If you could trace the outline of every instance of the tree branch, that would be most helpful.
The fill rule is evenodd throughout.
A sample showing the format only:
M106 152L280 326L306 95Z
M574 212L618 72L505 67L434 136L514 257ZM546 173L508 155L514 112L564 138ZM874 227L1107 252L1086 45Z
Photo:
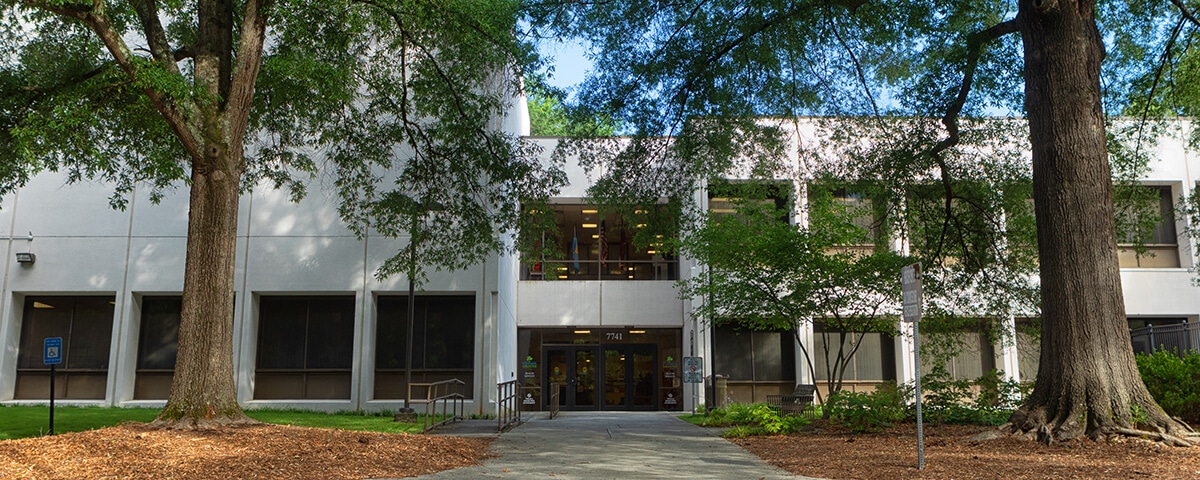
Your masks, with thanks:
M968 51L962 82L955 100L948 106L942 122L948 133L947 137L938 143L929 151L929 155L936 161L941 172L941 181L944 188L945 205L944 210L946 217L938 247L937 256L941 256L942 245L948 232L949 220L952 215L952 204L953 194L950 170L942 153L960 143L958 119L969 95L980 56L986 43L1005 35L1018 32L1016 20L1009 20L977 32L973 33L967 37Z
M175 74L180 74L176 61L175 55L170 46L160 20L155 0L136 0L131 2L140 20L143 32L148 44L151 56L165 68Z
M94 32L113 58L115 62L126 74L130 79L136 81L138 77L138 68L134 63L135 57L121 36L113 27L108 18L103 12L103 4L101 0L94 0L90 9L78 4L55 5L44 0L30 1L26 5L80 21ZM190 129L185 117L179 110L177 99L172 99L149 86L143 86L142 90L151 101L180 141L185 150L194 158L199 158L200 149L196 136Z
M1171 0L1171 3L1177 7L1185 19L1195 25L1200 26L1200 19L1197 18L1195 12L1189 11L1187 7L1182 0Z
M247 0L240 33L240 40L237 51L236 66L232 73L228 96L225 100L226 109L225 114L229 127L230 141L236 145L243 142L256 84L262 61L267 18L266 13L274 0ZM244 162L244 154L238 161L240 167Z

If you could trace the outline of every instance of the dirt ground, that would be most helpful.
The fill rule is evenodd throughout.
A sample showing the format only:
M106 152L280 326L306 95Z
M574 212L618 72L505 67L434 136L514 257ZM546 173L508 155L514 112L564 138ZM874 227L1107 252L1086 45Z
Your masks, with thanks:
M270 425L265 424L205 431L172 431L148 429L144 424L131 423L105 429L15 440L0 441L0 479L221 479L353 479L415 476L477 464L488 455L490 439L376 433Z
M413 476L476 464L489 456L490 439L355 432L269 425L262 425L201 432L149 430L143 424L128 424L116 427L47 437L0 441L0 478L44 479L109 478L146 479L221 479L305 478L348 479ZM765 436L734 440L749 451L786 470L802 475L834 479L1154 479L1200 479L1200 448L1174 448L1138 441L1115 443L1077 441L1048 445L1009 438L979 442L969 439L986 427L954 426L926 426L925 470L917 470L915 427L909 424L887 432L854 435L833 426L787 436Z
M1141 440L1126 440L1114 443L1083 440L1057 443L1050 445L1009 437L984 441L971 441L972 436L995 427L942 425L925 425L925 469L917 470L918 457L915 425L910 423L885 432L856 435L832 426L818 427L815 432L778 436L761 436L733 441L772 464L796 474L829 479L1069 479L1200 479L1200 447L1186 448L1170 447Z

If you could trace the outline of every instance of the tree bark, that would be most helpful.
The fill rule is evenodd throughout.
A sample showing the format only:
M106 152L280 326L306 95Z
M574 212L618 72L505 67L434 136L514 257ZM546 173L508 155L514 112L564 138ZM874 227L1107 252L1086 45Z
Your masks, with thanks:
M234 279L237 218L242 161L242 148L226 149L210 144L205 150L214 154L206 158L193 161L185 271L177 362L167 405L154 422L155 426L186 429L255 422L244 415L237 401L232 352L234 297Z
M1116 247L1111 173L1109 168L1099 76L1104 49L1094 16L1093 0L1021 0L1017 20L1025 55L1026 106L1031 137L1034 191L1042 298L1042 328L1040 364L1034 391L1025 404L1013 415L1007 429L1049 441L1070 439L1085 434L1095 439L1136 425L1135 419L1160 432L1177 433L1184 428L1164 414L1145 387L1135 364L1125 313Z
M237 66L232 63L232 3L228 0L201 0L198 6L198 35L193 74L196 88L202 92L195 101L197 115L187 119L191 131L196 131L203 140L203 147L192 153L192 167L184 283L177 361L167 405L154 422L155 426L185 429L256 422L245 415L237 401L232 345L237 221L240 184L245 169L244 142L246 125L261 60L265 32L267 0L248 0L242 25Z

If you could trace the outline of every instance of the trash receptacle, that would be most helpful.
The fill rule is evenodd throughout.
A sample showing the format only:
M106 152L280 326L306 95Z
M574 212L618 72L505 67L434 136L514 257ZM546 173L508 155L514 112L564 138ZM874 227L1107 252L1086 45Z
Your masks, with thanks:
M714 392L715 396L714 401L718 408L723 408L727 407L726 403L727 393L727 380L726 376L717 374L719 375L714 375Z

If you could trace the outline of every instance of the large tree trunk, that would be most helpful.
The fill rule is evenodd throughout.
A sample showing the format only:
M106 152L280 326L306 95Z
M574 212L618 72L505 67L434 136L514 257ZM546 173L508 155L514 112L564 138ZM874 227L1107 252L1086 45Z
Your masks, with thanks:
M241 148L227 149L212 144L206 149L212 156L193 163L185 272L177 362L167 405L154 422L158 426L177 428L192 428L252 422L242 411L237 401L232 353L234 284L237 218L241 172Z
M265 18L261 15L262 1L247 1L237 71L232 62L232 2L228 0L205 0L198 3L198 33L193 73L195 83L202 94L196 97L188 131L195 140L203 139L201 148L191 149L192 164L187 244L178 355L168 402L154 423L159 426L175 428L193 428L256 422L245 415L238 404L233 361L234 289L237 222L240 184L245 167L244 152L245 129L262 52Z
M1094 17L1094 2L1085 0L1021 0L1017 20L1024 46L1027 115L1031 134L1034 190L1042 298L1042 328L1040 365L1034 391L1026 403L1012 416L1008 429L1038 436L1043 441L1071 439L1084 434L1096 438L1125 429L1135 428L1135 411L1147 427L1175 435L1184 428L1167 416L1148 393L1136 368L1125 313L1116 248L1111 174L1107 155L1099 76L1104 50Z

